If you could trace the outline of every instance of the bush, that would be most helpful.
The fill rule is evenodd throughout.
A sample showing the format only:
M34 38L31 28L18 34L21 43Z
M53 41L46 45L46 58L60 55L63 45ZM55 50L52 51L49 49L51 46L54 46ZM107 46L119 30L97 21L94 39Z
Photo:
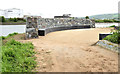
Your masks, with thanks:
M114 22L119 23L120 21L116 20L113 19Z
M10 18L6 21L15 22L25 22L27 21L23 18Z
M107 40L111 42L119 44L120 42L120 38L119 40L120 36L120 29L118 30L115 31L115 33L114 31L112 35L110 35L106 36L103 40Z
M1 17L2 22L6 22L6 20L4 16Z
M8 37L13 36L19 34L15 32L10 34L9 33Z
M25 18L23 21L26 22Z
M3 40L7 38L3 36L0 36L0 39L4 39Z
M7 20L11 21L14 21L14 18L10 18Z
M13 40L8 41L5 45L2 46L2 72L31 72L31 71L36 65L35 58L34 56L35 52L33 51L34 47L32 43L21 43L12 39Z
M14 22L17 22L19 20L16 18L14 18Z
M102 20L95 20L96 23L104 23L104 21Z
M26 22L27 21L23 18L17 18L19 22L20 21Z
M105 19L102 21L107 22L111 23L115 21L112 20Z
M111 27L115 27L115 25L111 25L113 26L109 26Z
M95 20L96 23L113 23L114 22L119 23L120 21L119 21L112 19L105 19L103 20Z
M17 18L18 20L23 21L25 19L21 18Z
M89 16L84 17L87 19L89 19Z

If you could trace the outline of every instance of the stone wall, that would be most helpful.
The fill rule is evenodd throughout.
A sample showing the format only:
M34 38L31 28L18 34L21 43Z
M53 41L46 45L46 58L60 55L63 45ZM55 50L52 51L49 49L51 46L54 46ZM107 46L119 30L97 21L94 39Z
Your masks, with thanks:
M81 29L90 28L90 25L80 25L74 26L76 25L72 26L67 26L59 27L55 27L43 29L39 29L38 32L39 37L40 36L44 36L49 33L52 32L65 30L76 29Z
M27 17L26 28L26 39L31 38L37 38L38 36L38 17Z
M97 42L97 46L98 45L109 50L113 50L112 51L120 53L120 46L119 48L118 44L113 43L106 40L100 40Z
M42 18L30 16L31 17L27 17L27 21L26 25L27 23L26 28L26 38L37 38L38 36L38 30L42 30L45 29L43 30L53 28L55 29L56 28L66 27L67 28L72 27L72 28L76 26L79 26L81 28L83 26L90 26L92 28L96 27L95 26L95 21L88 19L73 18Z
M93 20L87 19L73 18L39 18L38 21L38 25L39 29L44 29L49 28L58 27L71 26L85 25L90 25L93 29L95 26L95 21Z

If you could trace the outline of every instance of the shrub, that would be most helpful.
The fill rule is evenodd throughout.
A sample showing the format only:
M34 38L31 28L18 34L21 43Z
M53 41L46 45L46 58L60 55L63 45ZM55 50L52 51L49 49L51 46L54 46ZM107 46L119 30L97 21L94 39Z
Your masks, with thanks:
M21 20L25 20L22 18L17 18L17 19L23 21Z
M106 36L103 40L107 40L111 42L119 44L120 42L120 38L119 40L120 36L120 27L118 31L117 29L115 32L114 31L112 35L110 35Z
M18 21L21 21L25 22L27 21L23 18L17 18Z
M14 22L17 22L19 20L16 18L14 18Z
M20 21L25 22L27 21L23 18L9 18L8 21L13 22L17 22Z
M102 20L95 20L96 23L104 23L104 21Z
M89 19L89 16L84 17L87 19Z
M25 18L23 21L26 22Z
M10 34L9 33L8 37L13 36L19 34L15 32Z
M115 27L115 25L111 25L113 26L109 26L111 27Z
M34 56L35 52L33 51L34 47L32 43L21 43L12 39L13 40L8 41L5 45L2 46L2 72L31 72L31 71L36 65L35 58Z
M115 21L112 20L105 19L102 21L107 22L111 23Z
M4 16L1 17L2 22L6 22L6 20Z
M4 39L3 40L7 38L3 36L1 36L0 39Z
M116 20L113 19L114 22L119 23L120 21Z
M112 19L106 19L102 20L98 19L100 20L95 20L96 23L113 23L114 22L119 23L120 21L119 21Z
M7 20L11 21L14 21L14 18L10 18Z

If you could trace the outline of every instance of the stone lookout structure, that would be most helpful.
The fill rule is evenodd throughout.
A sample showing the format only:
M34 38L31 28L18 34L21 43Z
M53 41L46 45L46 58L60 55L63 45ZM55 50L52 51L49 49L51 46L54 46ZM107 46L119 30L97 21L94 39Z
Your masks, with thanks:
M28 16L30 17L27 17L26 30L26 38L36 38L40 35L41 36L45 36L47 33L55 31L67 30L72 29L76 29L91 28L95 28L95 21L90 19L83 19L70 17L68 18L44 18L32 16Z

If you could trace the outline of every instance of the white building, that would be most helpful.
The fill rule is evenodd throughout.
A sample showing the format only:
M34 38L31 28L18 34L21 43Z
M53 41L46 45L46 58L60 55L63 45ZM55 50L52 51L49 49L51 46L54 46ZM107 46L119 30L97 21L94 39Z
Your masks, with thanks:
M10 9L2 10L0 10L0 16L4 16L6 18L23 18L23 10L14 8Z
M5 15L4 10L1 10L0 8L0 16L4 16Z

